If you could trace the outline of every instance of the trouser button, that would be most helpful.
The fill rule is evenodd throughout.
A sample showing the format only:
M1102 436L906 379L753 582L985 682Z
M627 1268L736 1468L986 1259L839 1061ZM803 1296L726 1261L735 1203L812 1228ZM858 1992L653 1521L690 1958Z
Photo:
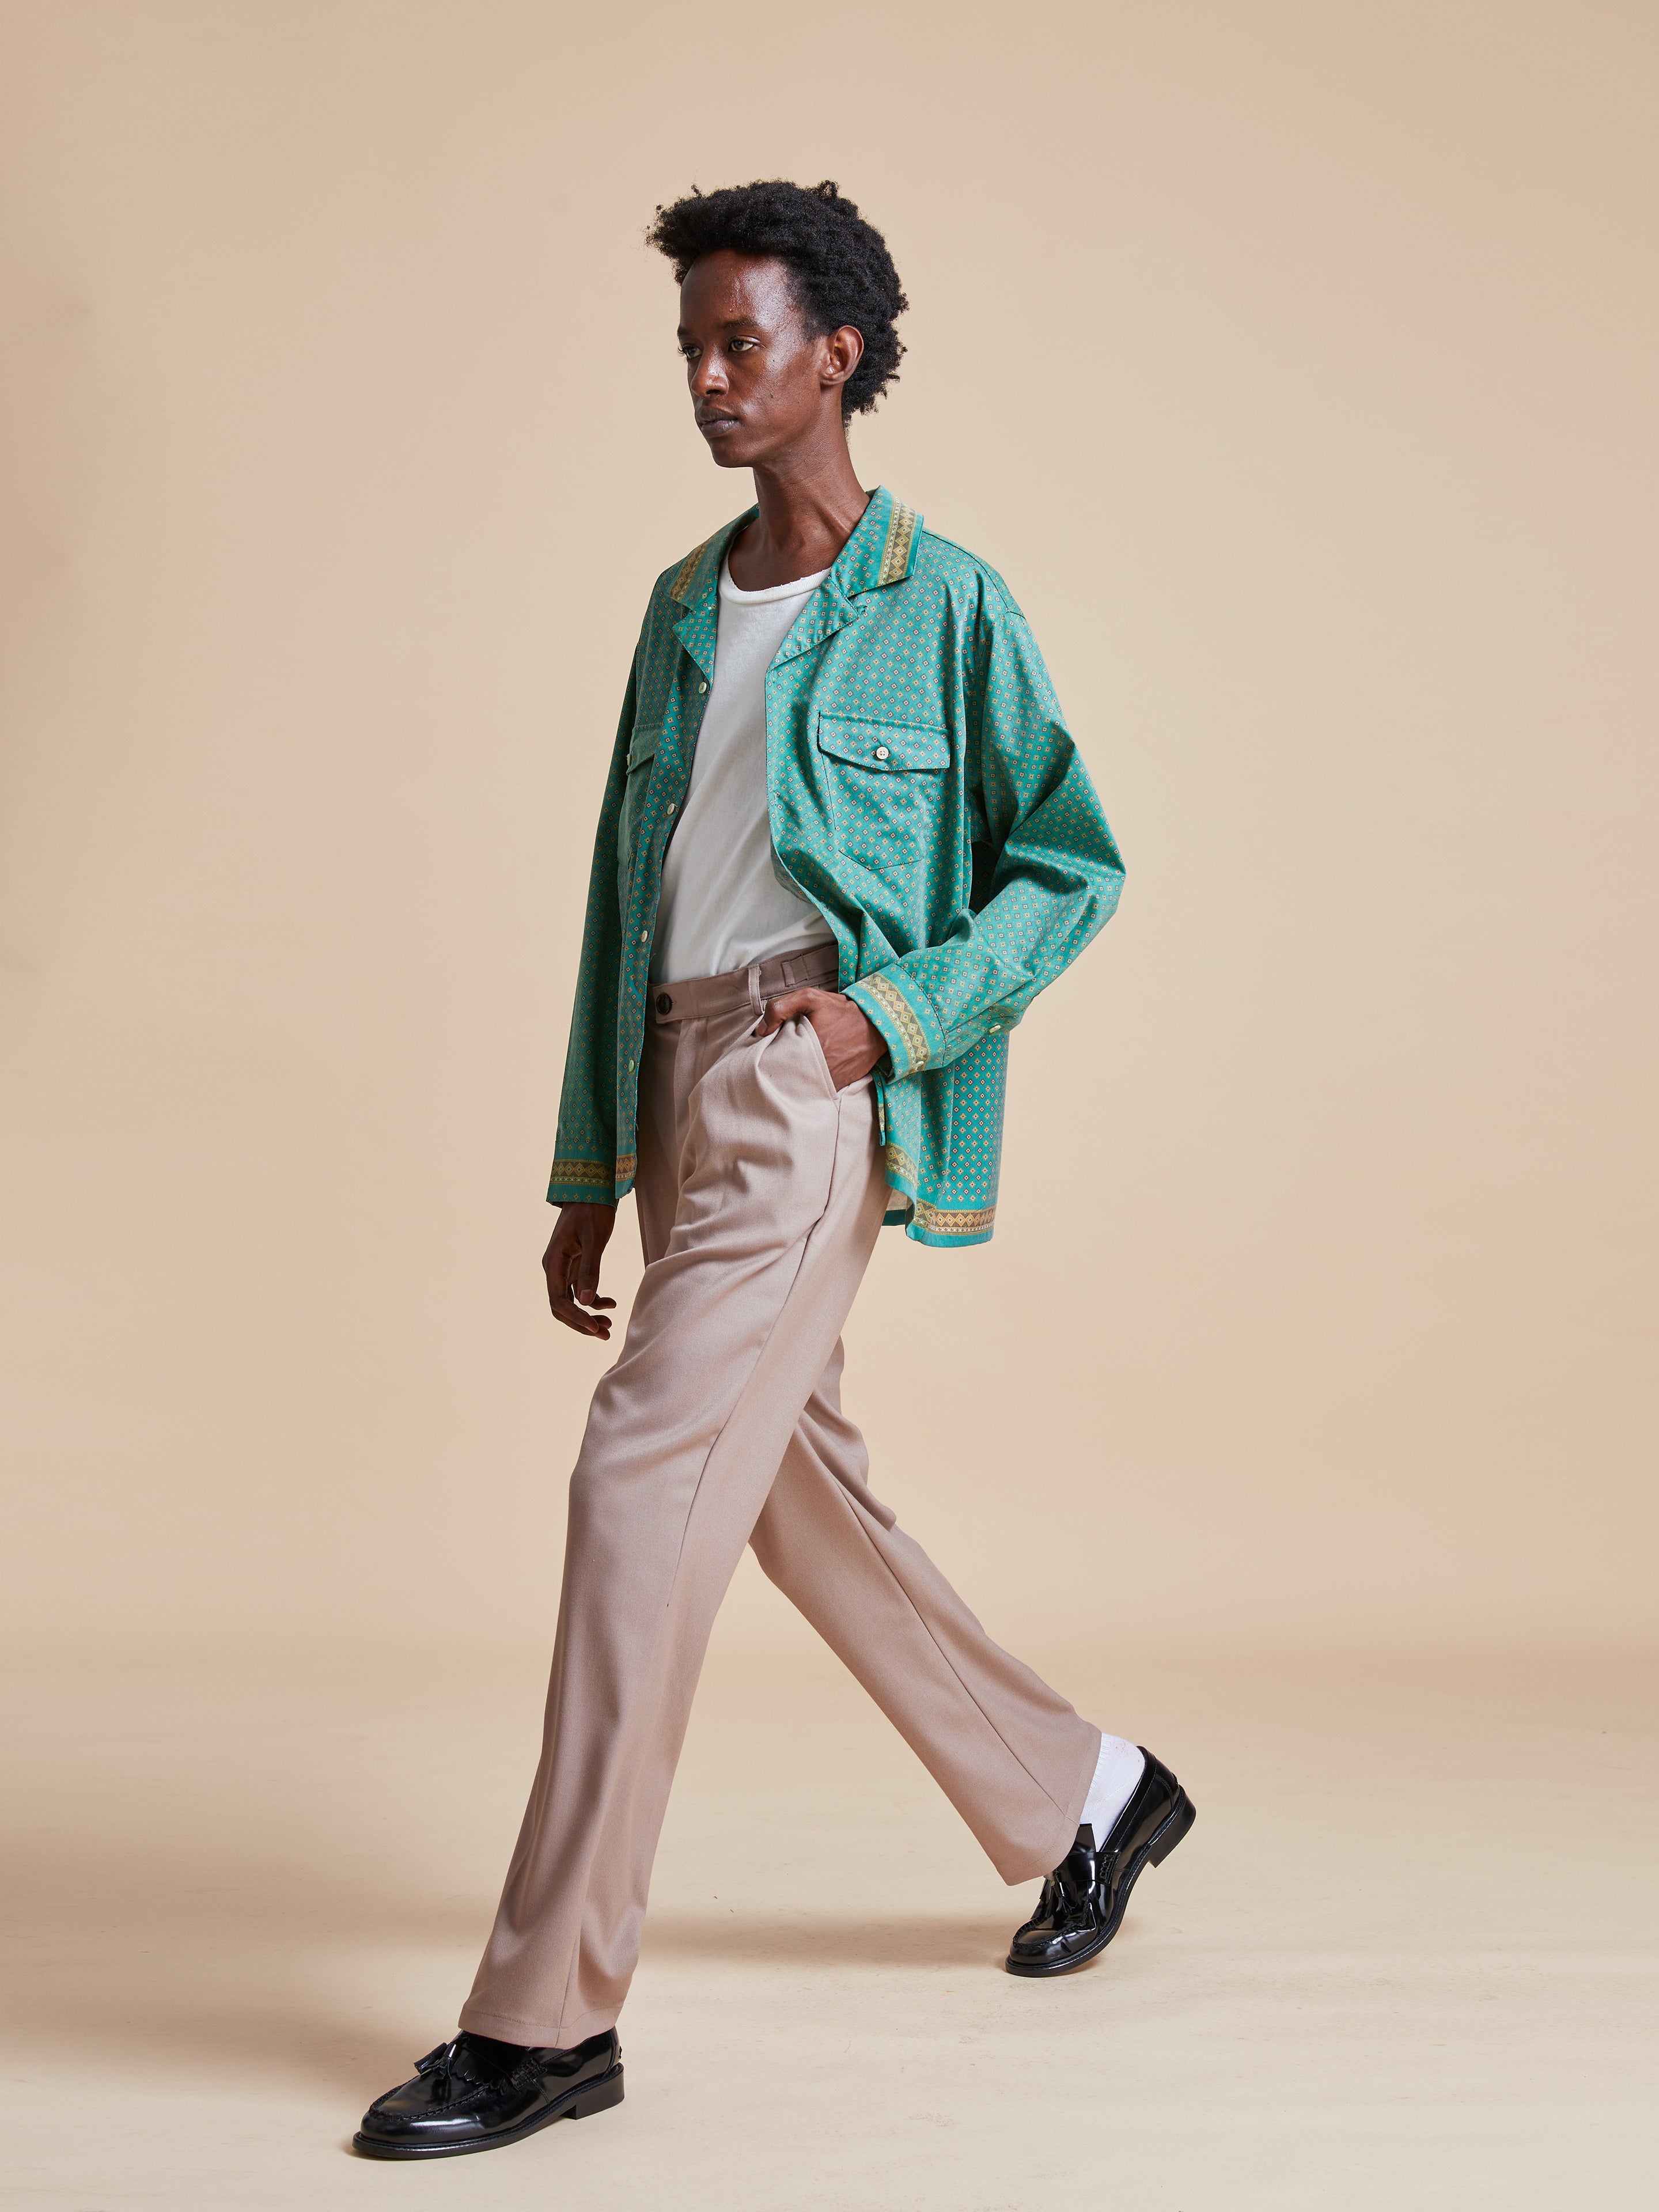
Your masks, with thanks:
M655 1009L659 1015L665 1017L672 1012L672 996L666 993L659 993L655 999Z

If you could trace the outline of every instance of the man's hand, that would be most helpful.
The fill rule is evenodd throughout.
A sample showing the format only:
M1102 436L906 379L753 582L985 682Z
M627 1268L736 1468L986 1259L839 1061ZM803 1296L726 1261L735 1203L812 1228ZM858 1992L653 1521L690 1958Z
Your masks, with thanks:
M810 986L768 1000L760 1034L771 1035L787 1021L803 1016L811 1021L823 1048L834 1085L838 1091L866 1075L886 1055L887 1046L880 1032L855 1003L843 994Z
M617 1208L610 1204L577 1202L562 1205L543 1261L550 1310L555 1318L577 1333L606 1340L612 1327L607 1311L617 1301L598 1295L600 1257L615 1226Z

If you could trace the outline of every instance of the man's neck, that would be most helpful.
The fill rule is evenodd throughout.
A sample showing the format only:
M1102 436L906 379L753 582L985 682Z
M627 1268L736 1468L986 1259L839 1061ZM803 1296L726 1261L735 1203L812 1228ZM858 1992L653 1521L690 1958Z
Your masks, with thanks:
M732 580L740 589L757 590L786 583L828 568L836 558L864 514L869 497L854 474L843 429L837 418L832 432L776 460L755 468L753 472L759 513L733 543L728 556Z

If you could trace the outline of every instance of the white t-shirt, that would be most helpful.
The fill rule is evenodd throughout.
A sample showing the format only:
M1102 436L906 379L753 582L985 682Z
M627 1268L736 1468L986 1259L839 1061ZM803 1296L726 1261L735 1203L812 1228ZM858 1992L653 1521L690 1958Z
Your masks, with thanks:
M651 981L669 983L723 974L833 940L833 934L817 907L787 888L774 872L768 793L764 678L805 602L829 571L750 592L737 588L723 562L720 579L715 669L700 730L686 799L665 857L650 970Z

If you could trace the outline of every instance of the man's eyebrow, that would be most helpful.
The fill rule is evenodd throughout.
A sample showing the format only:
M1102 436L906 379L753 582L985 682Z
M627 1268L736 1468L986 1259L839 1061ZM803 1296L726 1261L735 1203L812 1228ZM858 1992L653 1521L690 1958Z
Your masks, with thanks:
M723 331L729 331L747 329L759 330L759 325L756 319L745 316L725 319L714 327ZM689 338L694 334L683 324L677 328L677 337L680 338Z

